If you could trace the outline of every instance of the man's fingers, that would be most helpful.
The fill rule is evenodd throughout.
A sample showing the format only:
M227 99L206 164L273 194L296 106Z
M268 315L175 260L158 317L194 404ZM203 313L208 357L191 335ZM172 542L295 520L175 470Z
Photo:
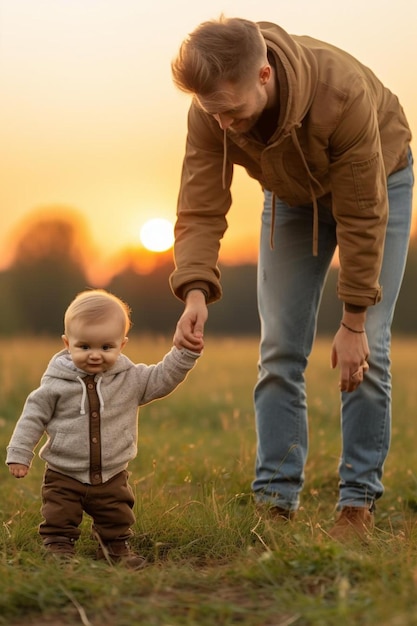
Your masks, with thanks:
M358 369L353 372L347 377L341 378L339 385L340 390L343 391L351 392L358 388L358 387L363 381L364 375L369 369L369 364L365 360L362 365Z
M362 382L363 378L363 369L361 366L358 370L352 373L350 378L353 382L354 383L358 382Z

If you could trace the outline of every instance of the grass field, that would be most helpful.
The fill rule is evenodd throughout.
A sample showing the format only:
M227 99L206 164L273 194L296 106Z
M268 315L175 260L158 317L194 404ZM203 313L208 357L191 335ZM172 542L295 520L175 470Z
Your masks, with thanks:
M148 558L150 566L136 573L94 561L95 545L89 534L90 521L85 517L76 561L64 566L44 558L37 531L43 463L37 458L29 475L20 482L10 476L4 462L7 443L28 391L35 387L52 353L61 347L58 340L0 340L0 510L1 520L0 557L0 624L48 626L81 625L88 626L223 626L241 624L247 626L340 626L356 624L363 626L417 626L417 419L416 366L417 340L395 338L393 346L393 434L391 450L385 470L386 493L378 505L375 537L370 545L354 550L331 543L325 532L332 525L337 494L337 465L340 450L337 375L329 366L330 341L318 340L308 370L310 449L301 509L295 523L280 525L258 518L250 497L255 451L252 391L256 376L257 339L207 339L205 353L187 381L173 395L141 409L139 455L130 465L131 481L137 495L134 547ZM135 361L156 362L170 346L164 338L131 338L125 353Z

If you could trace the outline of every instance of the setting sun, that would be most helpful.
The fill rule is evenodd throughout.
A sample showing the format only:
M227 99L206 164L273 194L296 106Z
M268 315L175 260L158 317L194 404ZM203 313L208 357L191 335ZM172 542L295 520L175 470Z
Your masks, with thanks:
M142 227L140 231L140 240L146 249L153 252L162 252L171 248L174 242L174 232L173 225L169 220L161 218L155 218L147 221Z

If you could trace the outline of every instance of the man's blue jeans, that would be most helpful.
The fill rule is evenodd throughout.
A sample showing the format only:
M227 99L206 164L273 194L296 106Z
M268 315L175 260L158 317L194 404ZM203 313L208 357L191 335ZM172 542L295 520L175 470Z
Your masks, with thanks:
M266 190L263 215L258 273L258 303L261 322L261 335L259 373L254 395L258 442L255 479L252 485L256 502L265 502L290 510L298 509L300 492L304 483L304 471L308 448L307 403L304 374L316 332L317 314L325 281L336 246L336 225L330 210L319 205L319 236L318 257L312 257L312 206L290 207L276 199L274 249L270 247L271 212L272 194ZM380 282L383 288L383 300L367 310L366 330L370 349L369 367L363 382L355 392L341 394L342 451L339 468L340 490L338 506L371 506L383 494L382 473L390 443L391 427L391 384L390 361L391 323L405 267L411 220L413 175L411 152L409 166L388 178L389 216Z

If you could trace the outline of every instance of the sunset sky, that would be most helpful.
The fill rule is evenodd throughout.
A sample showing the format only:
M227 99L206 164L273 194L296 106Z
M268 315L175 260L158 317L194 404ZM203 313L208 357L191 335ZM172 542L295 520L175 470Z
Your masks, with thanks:
M176 200L186 131L186 115L190 99L175 89L171 81L170 64L183 38L202 21L217 17L221 14L276 22L291 33L312 35L346 49L372 68L400 98L416 136L417 132L417 86L416 73L417 51L417 2L413 0L352 0L345 2L334 0L262 0L211 0L203 3L191 0L0 0L0 171L1 249L5 250L17 225L24 216L36 209L62 206L77 210L85 217L94 242L104 255L112 256L120 247L138 245L140 227L149 218L175 219ZM233 186L234 203L229 215L229 229L223 247L223 260L255 260L262 197L258 185L237 169Z

